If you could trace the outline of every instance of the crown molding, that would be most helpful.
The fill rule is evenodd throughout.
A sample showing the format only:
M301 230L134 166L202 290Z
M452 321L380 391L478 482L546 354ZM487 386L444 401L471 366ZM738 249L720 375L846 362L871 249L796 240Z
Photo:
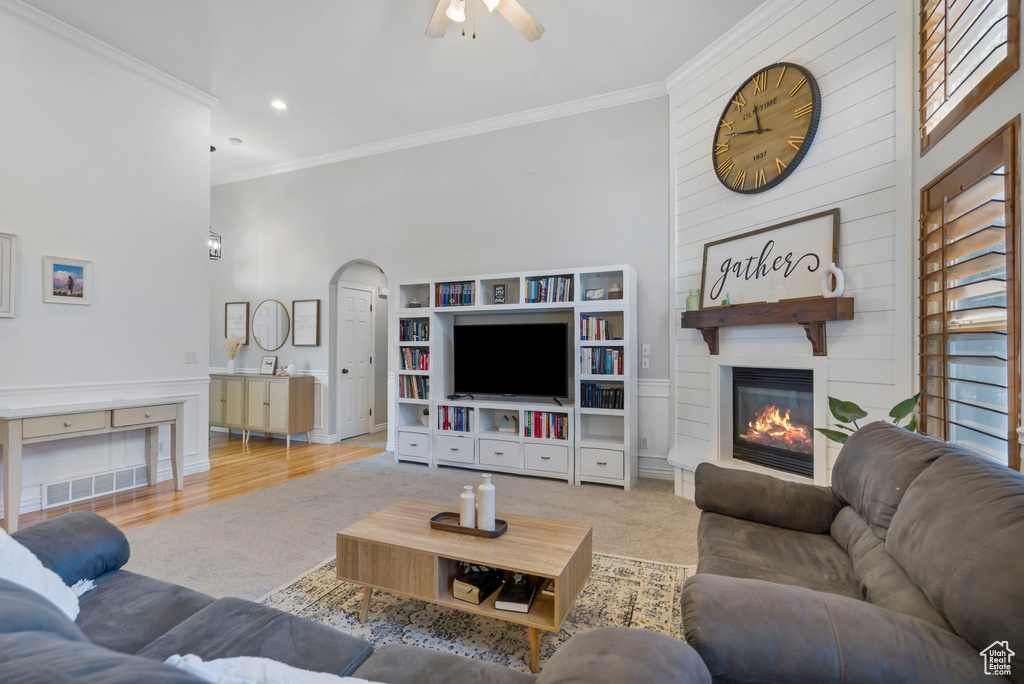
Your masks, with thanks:
M220 185L285 173L365 157L472 136L627 104L667 96L667 91L664 82L655 83L497 117L373 143L297 160L233 173L217 174L212 179L211 185Z
M744 43L761 30L766 22L773 16L802 4L803 0L767 0L728 30L727 36L717 41L686 63L667 78L665 82L666 92L673 92L693 77L705 71L717 63L738 45Z
M6 14L51 36L83 50L206 108L211 109L219 102L215 97L168 74L134 57L19 0L0 0L0 13Z

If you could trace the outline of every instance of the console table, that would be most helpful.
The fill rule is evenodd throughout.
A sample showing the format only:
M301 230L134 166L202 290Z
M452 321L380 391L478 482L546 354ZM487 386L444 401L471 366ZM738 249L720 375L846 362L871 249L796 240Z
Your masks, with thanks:
M98 434L105 434L142 429L146 430L146 459L149 485L157 484L158 428L162 425L171 425L171 459L174 489L183 490L183 417L185 398L160 398L109 401L20 408L0 408L0 455L3 461L3 497L5 514L4 525L8 533L14 533L18 527L22 483L21 468L23 445Z

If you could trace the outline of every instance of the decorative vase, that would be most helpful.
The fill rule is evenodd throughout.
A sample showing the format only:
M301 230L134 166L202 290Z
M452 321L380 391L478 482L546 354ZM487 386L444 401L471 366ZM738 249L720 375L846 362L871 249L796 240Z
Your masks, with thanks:
M835 263L830 263L821 276L821 289L823 298L836 298L842 296L845 288L845 280L843 272ZM836 284L835 289L831 289L830 276L834 276Z
M475 497L472 485L466 485L463 492L460 497L460 525L469 528L475 528Z
M491 481L492 474L482 474L483 483L478 488L478 496L477 527L482 530L493 531L495 528L495 488Z
M612 286L609 290L608 295L609 300L621 300L623 297L623 290L621 285L616 282Z
M236 359L232 358L228 360L227 366L227 370L228 374L234 374L236 371Z
M421 422L424 427L429 427L429 414L425 414L421 415Z
M286 368L289 377L295 377L297 374L297 366L294 361L290 361Z
M686 311L696 311L700 309L700 289L689 289L689 293L685 301L685 305Z

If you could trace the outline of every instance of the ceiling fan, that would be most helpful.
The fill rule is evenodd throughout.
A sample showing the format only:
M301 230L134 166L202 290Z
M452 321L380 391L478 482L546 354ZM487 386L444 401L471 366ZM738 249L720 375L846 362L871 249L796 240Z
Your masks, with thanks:
M490 12L496 10L529 41L536 41L544 34L544 27L515 0L481 0ZM439 38L443 37L450 21L461 23L465 21L466 15L465 10L466 0L438 0L435 10L426 31L426 35L431 38Z

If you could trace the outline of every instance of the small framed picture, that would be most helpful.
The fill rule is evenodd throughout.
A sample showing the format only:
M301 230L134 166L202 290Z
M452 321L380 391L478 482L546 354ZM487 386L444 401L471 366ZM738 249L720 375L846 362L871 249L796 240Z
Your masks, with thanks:
M605 298L605 290L602 288L597 288L593 289L585 289L585 299L589 301L593 301L602 300Z
M226 339L233 334L237 335L243 340L242 345L249 345L249 302L230 302L225 304L225 330L224 335Z
M493 304L506 304L506 292L507 284L495 284L493 287Z
M93 285L93 266L92 262L60 257L43 256L43 300L47 303L54 303L84 305L91 305Z
M274 375L276 371L277 361L278 356L263 356L260 369L260 375Z
M16 312L17 263L18 239L16 235L4 233L0 233L0 317L14 317Z
M293 346L320 346L320 299L310 300L292 300L292 342Z

